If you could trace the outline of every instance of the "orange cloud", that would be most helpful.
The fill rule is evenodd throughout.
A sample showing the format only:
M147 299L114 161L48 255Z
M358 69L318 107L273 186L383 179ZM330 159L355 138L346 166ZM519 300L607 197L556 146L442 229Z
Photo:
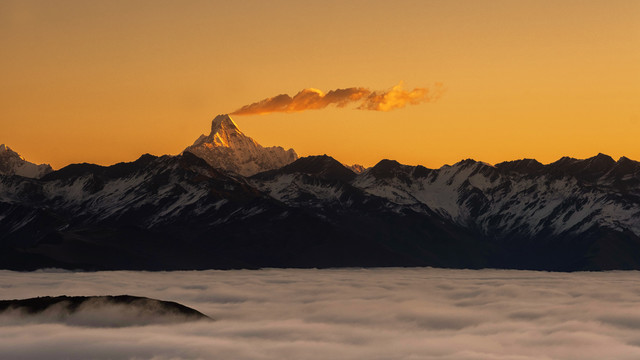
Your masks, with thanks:
M302 90L292 97L286 94L282 94L247 105L231 113L231 115L243 115L266 114L274 112L298 112L315 109L321 109L330 105L334 105L341 108L353 103L358 104L357 109L365 110L386 111L401 108L407 105L414 105L437 100L443 93L442 84L436 84L433 91L426 88L416 88L410 91L403 90L402 82L387 91L372 91L365 88L356 87L332 90L325 93L317 89L310 88Z

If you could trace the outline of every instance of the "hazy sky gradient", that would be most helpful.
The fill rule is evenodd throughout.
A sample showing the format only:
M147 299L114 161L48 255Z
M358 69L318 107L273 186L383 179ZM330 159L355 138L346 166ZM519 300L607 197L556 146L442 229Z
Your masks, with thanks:
M372 165L384 157L435 168L468 157L492 163L531 156L548 163L564 155L582 158L601 153L640 160L640 35L640 2L633 0L581 1L261 1L0 1L0 143L6 143L34 162L50 162L56 169L74 161L106 164L133 160L143 153L177 154L209 128L212 117L278 94L294 94L304 88L331 89L357 87L388 90L402 80L408 90L443 83L446 91L439 101L386 112L361 111L354 107L233 117L243 131L263 144L293 147L301 155L328 154L345 163Z

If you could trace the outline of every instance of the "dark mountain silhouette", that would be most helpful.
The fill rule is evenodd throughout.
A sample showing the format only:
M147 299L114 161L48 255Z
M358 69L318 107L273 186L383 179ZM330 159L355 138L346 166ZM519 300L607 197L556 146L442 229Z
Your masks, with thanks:
M209 317L191 308L175 302L158 300L144 297L124 295L116 296L60 296L52 297L48 296L24 299L0 300L0 315L18 322L23 321L58 322L82 326L97 326L116 327L136 325L145 325L157 323L180 322L202 320L211 320ZM120 318L113 318L117 313Z

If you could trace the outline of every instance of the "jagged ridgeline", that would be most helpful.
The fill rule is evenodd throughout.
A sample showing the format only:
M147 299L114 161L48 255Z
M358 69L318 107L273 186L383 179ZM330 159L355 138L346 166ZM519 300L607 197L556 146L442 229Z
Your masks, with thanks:
M97 270L108 269L160 270L280 267L425 266L460 268L505 268L571 271L575 270L640 269L640 163L623 157L617 161L603 154L584 160L565 158L545 166L532 158L491 165L469 159L438 169L404 165L392 160L383 160L371 168L354 171L327 155L298 158L293 150L265 148L243 134L227 115L215 117L210 136L203 136L179 155L155 157L147 154L133 162L106 167L89 164L73 164L35 179L14 175L0 175L0 268L23 270L51 267Z

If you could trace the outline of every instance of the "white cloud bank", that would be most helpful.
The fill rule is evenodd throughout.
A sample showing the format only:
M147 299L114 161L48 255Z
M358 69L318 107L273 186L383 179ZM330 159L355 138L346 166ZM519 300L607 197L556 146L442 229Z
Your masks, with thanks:
M7 359L382 359L640 359L640 272L566 273L484 270L399 269L341 270L273 270L253 271L55 273L51 272L21 273L0 270L0 298L8 299L50 295L108 295L127 294L180 302L212 317L217 321L162 325L134 326L119 328L84 327L45 323L17 323L0 317L0 354Z

